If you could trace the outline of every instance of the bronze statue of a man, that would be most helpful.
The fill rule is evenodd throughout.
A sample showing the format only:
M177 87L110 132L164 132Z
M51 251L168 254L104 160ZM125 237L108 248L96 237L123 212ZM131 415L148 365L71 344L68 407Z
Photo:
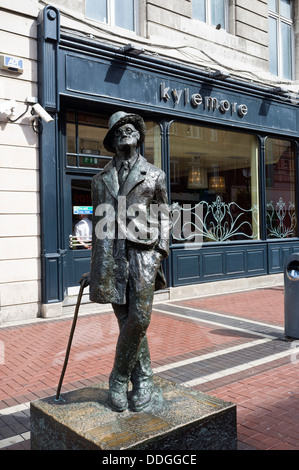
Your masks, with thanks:
M99 303L111 303L119 325L119 332L113 368L109 380L109 406L116 411L123 411L129 408L134 411L139 411L150 405L153 397L153 375L146 332L150 323L154 291L166 285L161 266L161 260L167 257L169 248L168 231L162 229L161 216L152 218L155 208L168 207L168 203L164 172L149 163L144 157L139 154L138 149L144 140L146 132L144 121L140 116L119 111L111 116L109 123L109 129L104 140L104 147L116 155L92 181L93 225L92 251L90 277L90 300ZM128 401L128 387L131 380L132 390Z

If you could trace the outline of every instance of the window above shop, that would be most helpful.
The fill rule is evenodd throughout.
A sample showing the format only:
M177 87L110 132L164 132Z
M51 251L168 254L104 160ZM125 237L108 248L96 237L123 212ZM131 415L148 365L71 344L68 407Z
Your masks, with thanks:
M92 19L107 24L107 25L119 27L131 31L136 32L137 27L138 5L138 0L85 0L85 13L87 18Z
M269 53L270 71L273 75L290 80L293 78L293 2L290 0L269 0Z
M204 22L208 24L219 28L226 29L228 21L228 0L192 0L192 15L194 19Z

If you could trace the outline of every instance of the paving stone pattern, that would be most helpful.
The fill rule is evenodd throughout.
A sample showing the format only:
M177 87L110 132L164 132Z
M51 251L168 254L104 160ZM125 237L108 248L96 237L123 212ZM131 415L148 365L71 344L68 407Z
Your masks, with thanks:
M238 450L299 450L299 340L292 341L284 337L284 297L283 286L208 297L155 303L148 334L154 371L163 378L197 389L216 397L235 403L237 407ZM61 372L73 317L57 319L39 319L21 324L0 327L0 450L30 450L30 401L55 395ZM113 312L107 307L107 312L79 315L62 391L73 390L108 379L113 360L118 328Z

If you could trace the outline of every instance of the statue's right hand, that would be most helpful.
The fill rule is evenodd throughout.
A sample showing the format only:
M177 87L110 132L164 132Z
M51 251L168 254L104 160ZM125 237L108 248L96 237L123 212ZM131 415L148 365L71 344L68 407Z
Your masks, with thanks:
M83 288L87 287L90 283L90 274L89 272L84 274L83 274L79 282L79 283Z

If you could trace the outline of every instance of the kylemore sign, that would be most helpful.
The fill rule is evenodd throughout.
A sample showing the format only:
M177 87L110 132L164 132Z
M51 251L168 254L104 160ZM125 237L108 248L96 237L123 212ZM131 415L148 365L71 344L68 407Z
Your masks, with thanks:
M251 129L283 133L298 136L298 129L299 107L264 96L251 93L250 90L239 91L225 83L212 83L200 82L194 79L188 81L186 77L170 77L129 64L120 64L116 61L111 62L107 60L83 57L61 50L60 52L66 55L65 74L65 78L58 81L62 87L58 92L77 94L83 98L84 94L88 99L96 99L122 106L126 103L136 109L155 111L167 113L169 117L173 115L180 115L184 117L192 117L199 114L209 120L236 124ZM56 99L53 92L51 104ZM86 70L88 70L88 81L86 77Z
M239 104L236 102L231 102L226 99L219 100L218 98L211 96L207 96L203 97L200 93L195 93L191 94L189 88L181 89L177 90L176 88L166 87L165 82L160 84L160 99L166 102L173 100L173 105L179 105L182 101L185 106L189 104L194 108L202 106L206 109L214 111L219 110L223 114L229 113L232 115L236 114L240 117L246 116L248 112L248 108L246 104Z

